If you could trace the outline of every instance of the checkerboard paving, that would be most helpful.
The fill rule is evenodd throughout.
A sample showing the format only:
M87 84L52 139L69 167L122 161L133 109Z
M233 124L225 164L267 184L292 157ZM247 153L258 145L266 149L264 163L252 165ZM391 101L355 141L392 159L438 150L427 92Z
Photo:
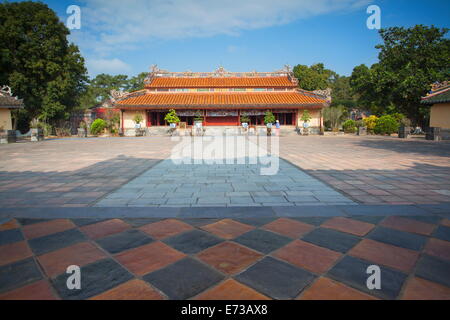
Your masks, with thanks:
M232 299L245 300L260 299L450 299L450 221L437 215L432 218L420 216L391 216L376 216L277 218L193 219L50 219L12 219L0 225L0 299ZM70 265L78 265L81 270L81 290L69 290L66 285L68 275L65 269ZM375 264L381 268L381 289L368 290L366 267Z

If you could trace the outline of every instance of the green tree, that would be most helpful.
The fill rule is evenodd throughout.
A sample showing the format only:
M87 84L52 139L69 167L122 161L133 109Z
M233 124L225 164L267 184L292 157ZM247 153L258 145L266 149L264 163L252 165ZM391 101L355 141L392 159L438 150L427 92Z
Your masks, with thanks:
M68 43L67 38L69 31L59 19L56 14L43 3L27 1L14 3L4 2L0 4L0 70L0 83L10 85L14 93L24 100L25 108L18 115L23 119L17 123L28 123L30 119L37 117L44 121L51 122L68 117L69 112L78 104L79 97L85 89L87 77L83 59L79 52L77 46Z
M294 75L299 81L299 88L310 91L322 89L326 89L328 87L331 80L337 73L325 68L323 63L317 63L309 67L305 65L298 65L294 66L293 71Z
M126 90L131 92L144 89L144 80L148 74L148 72L142 72L137 75L132 77L128 80L128 82L126 88Z
M354 69L350 82L354 92L359 95L360 101L371 107L378 114L385 113L402 112L419 125L424 123L428 108L420 106L420 100L430 89L430 85L436 81L447 80L450 76L450 39L446 38L447 28L441 29L431 26L417 25L411 28L395 27L380 30L380 35L384 43L375 47L380 50L379 62L368 68L364 66L359 66Z

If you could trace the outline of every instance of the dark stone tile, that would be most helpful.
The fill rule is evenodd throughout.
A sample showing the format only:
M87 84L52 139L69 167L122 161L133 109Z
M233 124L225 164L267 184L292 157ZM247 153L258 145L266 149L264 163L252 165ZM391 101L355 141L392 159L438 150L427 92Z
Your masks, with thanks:
M122 219L123 221L136 228L141 226L155 222L162 220L158 218L128 218L126 219Z
M366 273L367 267L374 264L369 262L349 256L345 256L342 260L335 265L328 273L330 277L347 284L360 290L385 299L396 299L407 276L404 274L386 267L379 266L381 271L381 289L373 289L371 290L367 288L367 280L370 274Z
M404 218L413 219L422 222L432 224L437 224L440 222L441 218L441 217L434 215L429 215L427 216L407 216Z
M257 227L259 227L269 223L278 218L275 217L249 217L245 218L238 218L232 219L239 222Z
M215 270L212 269L191 258L185 258L167 267L144 276L143 279L156 287L162 291L171 299L181 300L189 298L205 290L222 280L224 276Z
M258 229L256 229L239 236L234 241L257 251L267 254L283 246L292 241L290 238L267 231Z
M138 230L129 230L116 234L115 234L95 241L99 244L99 245L111 254L115 254L125 250L133 248L147 244L153 241L153 239L142 232Z
M438 204L421 204L416 206L427 211L437 214L446 213L450 213L450 203L442 203Z
M449 241L450 241L450 227L449 227L441 225L437 227L432 236L442 240Z
M163 240L163 242L176 249L184 253L189 254L194 254L222 242L222 240L206 232L198 230L192 230Z
M207 218L189 218L187 219L178 219L181 221L190 225L194 227L201 227L218 221L221 219Z
M181 218L230 218L253 217L271 217L275 216L275 214L271 207L188 207L184 208L181 208L178 217Z
M442 284L450 288L450 262L443 260L427 255L423 255L417 264L416 270L415 274L418 276L434 282Z
M270 257L266 257L242 273L236 276L235 279L257 290L258 291L275 299L290 299L296 297L314 278L313 274L305 270L293 266Z
M133 277L127 270L111 259L103 259L103 260L81 267L81 289L77 289L69 290L67 287L66 282L70 274L63 273L52 280L53 285L63 299L76 300L89 298L114 287L133 278Z
M79 218L77 219L72 219L73 223L79 227L96 223L106 220L107 219L99 219L83 218Z
M295 220L312 225L319 226L327 220L331 218L327 217L294 217L291 219Z
M32 239L28 241L30 247L36 255L40 255L52 251L66 247L71 245L85 240L86 238L83 233L76 229L69 229L71 230L64 231L41 237Z
M24 238L20 229L12 229L10 230L0 231L0 245L3 245L20 241L24 240Z
M23 225L23 226L37 223L42 222L48 221L50 219L41 219L23 218L16 218L17 222L18 220L20 224Z
M319 205L315 206L303 206L281 207L273 207L273 209L277 215L277 216L282 217L315 217L319 216L323 217L344 216L345 212L340 208L336 206L322 206Z
M2 293L10 290L33 282L42 278L41 272L40 272L38 267L33 258L29 258L11 264L0 267L0 293Z
M302 237L302 240L336 251L340 252L345 253L352 248L361 240L359 237L327 228L317 228L309 233Z
M383 219L387 217L384 216L352 216L349 218L373 224L377 224L383 220Z
M382 242L412 250L420 250L426 242L427 238L423 236L406 232L378 226L367 235L366 238Z

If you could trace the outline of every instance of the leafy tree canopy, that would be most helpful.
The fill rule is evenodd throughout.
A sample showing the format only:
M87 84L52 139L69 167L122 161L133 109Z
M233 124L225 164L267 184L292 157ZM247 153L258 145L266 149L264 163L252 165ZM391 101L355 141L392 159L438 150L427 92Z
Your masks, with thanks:
M67 38L69 31L66 27L58 18L56 14L43 3L27 1L14 3L4 2L0 3L0 69L0 84L5 84L11 86L13 93L24 100L25 108L20 114L28 122L31 118L38 117L44 120L51 121L67 117L71 109L76 106L81 93L85 90L86 72L84 60L80 54L77 46L68 43Z
M359 101L371 108L376 113L402 112L417 123L423 124L428 108L420 106L420 98L428 93L433 82L447 80L450 76L450 40L445 37L449 29L441 29L431 26L417 25L411 28L395 27L380 30L380 35L384 43L376 46L380 50L379 62L369 67L362 65L354 68L350 81L351 87L359 97Z

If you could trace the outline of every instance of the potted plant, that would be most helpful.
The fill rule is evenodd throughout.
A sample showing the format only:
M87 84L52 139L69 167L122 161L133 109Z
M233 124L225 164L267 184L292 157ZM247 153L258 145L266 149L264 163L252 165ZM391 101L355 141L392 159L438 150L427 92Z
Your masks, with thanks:
M39 121L39 120L35 118L30 122L31 140L33 142L35 142L44 140L44 135L42 127L42 125Z
M304 110L304 111L300 120L303 121L303 133L304 135L308 135L309 133L309 122L312 118L308 110Z
M173 109L170 109L168 113L165 116L164 120L169 123L170 127L173 129L175 129L178 122L179 124L180 120L176 113L177 112Z
M250 121L250 117L246 114L245 113L241 115L240 120L242 127L246 129L248 128L248 125Z
M271 136L272 132L272 126L275 121L275 117L272 112L268 111L265 114L264 118L264 122L267 128L267 135L270 136Z
M194 124L196 128L201 128L203 125L203 118L202 114L200 110L196 111L194 119Z
M135 128L137 129L141 128L141 123L143 120L143 118L141 114L140 113L136 113L133 118L133 120L135 123Z
M77 136L80 137L87 137L87 126L85 122L83 121L81 121L79 125L79 128L77 128Z

